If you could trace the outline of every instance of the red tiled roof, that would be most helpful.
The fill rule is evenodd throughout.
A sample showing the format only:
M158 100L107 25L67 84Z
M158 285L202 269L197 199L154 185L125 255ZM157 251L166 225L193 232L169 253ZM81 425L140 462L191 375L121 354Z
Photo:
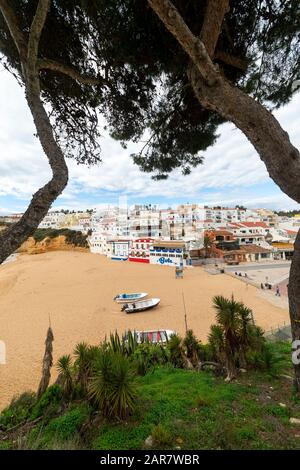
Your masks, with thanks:
M260 222L241 222L242 227L243 226L250 227L257 227L268 228L269 226L264 222L258 221Z

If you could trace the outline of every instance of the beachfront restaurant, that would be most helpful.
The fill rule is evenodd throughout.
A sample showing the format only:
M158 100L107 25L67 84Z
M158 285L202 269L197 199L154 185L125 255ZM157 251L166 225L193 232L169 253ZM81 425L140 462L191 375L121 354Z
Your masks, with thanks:
M154 264L170 266L179 266L184 259L185 263L185 252L186 254L185 246L185 242L181 241L160 241L155 241L150 249L150 264Z

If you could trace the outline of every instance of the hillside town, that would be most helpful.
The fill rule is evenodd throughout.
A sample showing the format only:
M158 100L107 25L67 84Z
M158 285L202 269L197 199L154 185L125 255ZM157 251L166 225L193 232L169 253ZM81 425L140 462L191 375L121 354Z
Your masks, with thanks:
M86 234L89 246L91 252L105 255L111 259L165 265L177 266L181 263L192 265L200 264L205 260L217 259L229 265L251 262L263 262L275 260L290 260L293 253L293 245L300 226L300 214L280 215L268 209L248 209L242 206L232 208L219 206L210 207L187 203L179 205L175 208L160 208L155 205L135 205L131 207L122 204L84 211L51 210L38 227L42 229L62 229L66 228ZM18 221L23 214L12 214L1 218L2 223L13 223Z

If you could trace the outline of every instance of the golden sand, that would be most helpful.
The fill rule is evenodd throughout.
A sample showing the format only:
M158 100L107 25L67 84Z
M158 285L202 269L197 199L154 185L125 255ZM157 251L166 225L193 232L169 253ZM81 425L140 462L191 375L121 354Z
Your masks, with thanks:
M172 329L183 335L185 329L182 291L185 298L188 328L192 328L198 337L205 341L211 324L214 322L215 314L211 305L213 296L217 294L229 296L233 293L237 300L242 300L253 309L256 323L265 329L269 329L288 320L288 310L271 304L260 296L257 289L227 275L210 275L201 268L187 268L184 273L184 278L176 280L174 269L164 266L148 265L130 262L112 261L103 256L88 253L53 252L39 255L22 255L14 262L0 267L0 340L5 341L7 350L7 365L0 365L0 409L7 404L13 396L26 390L36 390L40 377L45 337L50 317L55 339L54 344L54 356L55 362L62 354L71 353L77 342L82 341L97 344L105 335L116 329L121 333L128 329L154 329L161 328ZM156 309L129 315L120 311L120 306L113 302L114 295L120 292L140 292L148 292L149 296L160 297L161 303ZM51 375L56 376L55 367Z

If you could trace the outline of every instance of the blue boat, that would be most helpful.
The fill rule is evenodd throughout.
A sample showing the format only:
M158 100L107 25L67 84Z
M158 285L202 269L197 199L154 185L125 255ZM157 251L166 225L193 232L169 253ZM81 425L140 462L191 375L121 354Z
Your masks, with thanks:
M118 303L124 303L138 301L144 299L149 294L145 293L123 293L116 295L113 300L114 300Z

